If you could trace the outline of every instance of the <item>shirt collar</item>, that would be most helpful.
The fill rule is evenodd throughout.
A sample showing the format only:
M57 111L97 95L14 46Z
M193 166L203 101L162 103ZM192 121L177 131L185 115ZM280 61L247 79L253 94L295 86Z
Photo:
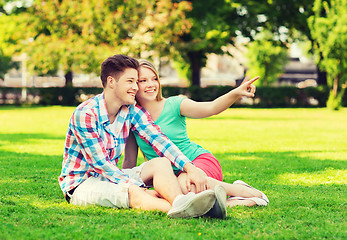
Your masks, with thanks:
M104 92L97 96L97 100L99 104L100 118L100 120L101 124L106 125L106 126L110 124L110 122L107 109L106 106L106 100L105 102ZM123 105L120 109L118 113L119 115L119 112L124 119L127 114L128 114L130 109L132 105Z
M99 103L100 119L101 124L107 124L108 126L109 122L108 111L107 112L106 104L105 100L104 93L102 93L97 96L97 102Z

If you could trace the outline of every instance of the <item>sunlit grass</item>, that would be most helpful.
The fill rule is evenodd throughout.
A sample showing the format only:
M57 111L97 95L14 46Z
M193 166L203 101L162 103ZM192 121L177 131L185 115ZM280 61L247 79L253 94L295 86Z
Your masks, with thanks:
M277 177L278 183L293 185L297 185L310 186L314 185L331 184L346 184L347 182L347 170L338 170L329 169L314 173L302 173L298 174L292 173L286 173L281 175Z
M0 221L0 239L134 239L315 239L344 239L346 235L346 209L345 205L347 197L347 108L337 112L332 112L325 109L231 109L219 115L206 119L187 119L189 134L192 140L213 152L221 163L225 181L232 182L237 179L241 179L261 189L269 196L271 203L267 208L256 207L252 208L238 207L229 210L227 220L205 219L168 219L164 213L127 209L113 209L94 206L84 207L70 205L65 202L57 181L60 172L65 136L69 119L75 108L54 106L29 108L0 107L0 213L2 217Z

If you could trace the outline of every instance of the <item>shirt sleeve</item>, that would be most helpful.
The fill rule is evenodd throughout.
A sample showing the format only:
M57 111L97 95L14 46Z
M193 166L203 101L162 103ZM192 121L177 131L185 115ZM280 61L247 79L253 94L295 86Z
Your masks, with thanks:
M83 111L76 111L72 119L72 124L71 128L72 132L75 136L77 141L80 148L80 154L84 156L77 156L86 160L88 164L92 167L95 172L107 178L110 182L117 183L131 183L139 186L143 184L131 178L125 173L110 161L110 157L103 141L98 131L101 126L97 124L97 120L96 116L92 112L88 113Z
M143 108L138 105L136 105L134 109L135 111L134 117L132 119L132 131L136 131L141 139L142 139L152 146L155 152L161 157L165 157L169 159L173 164L175 166L182 170L184 165L191 162L179 149L176 145L163 134L160 129L159 126L155 125L148 112Z

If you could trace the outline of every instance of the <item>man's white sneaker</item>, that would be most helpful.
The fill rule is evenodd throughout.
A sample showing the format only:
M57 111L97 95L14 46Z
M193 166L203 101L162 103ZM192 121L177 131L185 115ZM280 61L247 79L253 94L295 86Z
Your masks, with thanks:
M215 191L216 199L216 200L211 210L210 210L203 216L206 217L215 218L219 218L223 219L226 218L227 211L226 200L226 193L225 188L220 185L216 185L214 191Z
M199 217L203 215L207 212L212 208L214 204L216 199L215 192L209 189L202 192L196 194L191 192L185 195L180 195L176 197L172 205L172 206L167 215L174 218L188 218Z

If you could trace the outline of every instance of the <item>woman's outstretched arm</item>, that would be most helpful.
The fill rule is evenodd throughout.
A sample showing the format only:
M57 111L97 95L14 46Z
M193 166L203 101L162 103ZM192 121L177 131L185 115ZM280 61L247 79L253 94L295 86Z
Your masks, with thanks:
M180 111L181 115L191 118L204 118L212 116L220 113L224 111L228 108L240 97L244 96L249 97L253 97L256 89L253 83L260 77L256 77L252 79L245 81L238 87L210 102L197 102L187 98L183 100L180 106Z

